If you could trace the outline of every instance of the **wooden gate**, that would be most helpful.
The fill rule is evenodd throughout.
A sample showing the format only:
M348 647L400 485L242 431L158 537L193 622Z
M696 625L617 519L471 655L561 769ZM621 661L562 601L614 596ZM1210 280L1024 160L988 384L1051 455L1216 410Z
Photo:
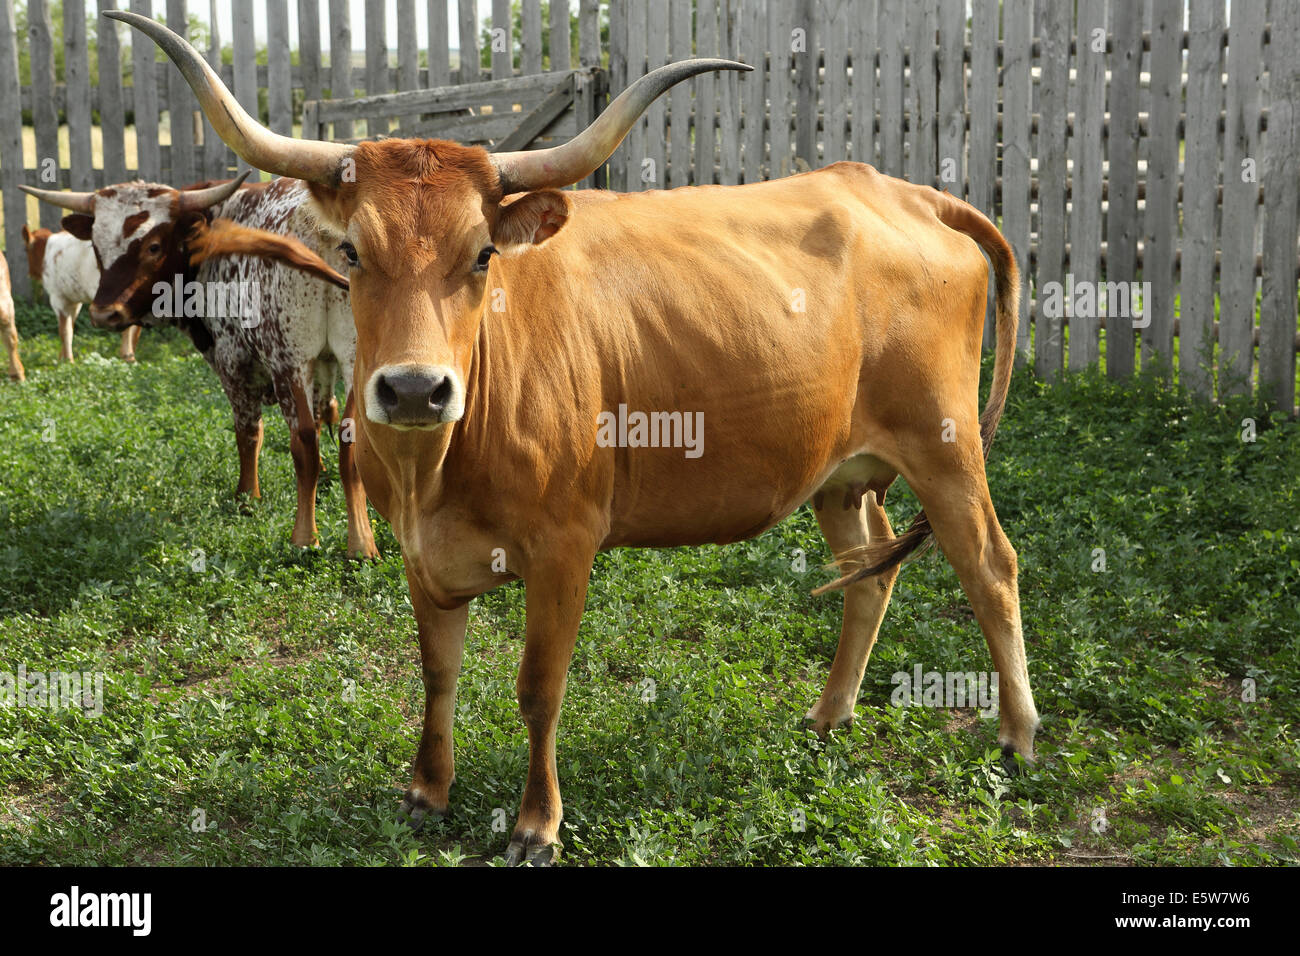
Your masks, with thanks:
M466 145L481 145L492 151L510 151L554 145L569 140L594 120L602 109L607 89L604 71L596 67L347 99L308 100L303 106L303 138L353 143L391 136L449 139ZM603 166L580 184L585 188L604 188L607 177ZM351 136L362 122L365 127L365 136Z

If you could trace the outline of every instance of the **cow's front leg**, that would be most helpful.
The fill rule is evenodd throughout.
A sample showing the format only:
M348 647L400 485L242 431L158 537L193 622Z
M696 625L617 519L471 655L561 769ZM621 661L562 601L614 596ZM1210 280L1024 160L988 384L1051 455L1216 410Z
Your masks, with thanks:
M567 672L582 616L594 550L557 547L549 550L550 563L526 575L526 640L517 682L518 703L529 737L529 767L520 811L506 854L506 863L513 866L525 861L542 866L551 861L559 841L562 806L557 774L556 737L559 714L567 679Z
M339 470L346 503L348 532L347 549L348 556L355 559L373 559L379 556L368 514L366 493L358 472L355 457L355 399L350 389L345 404L344 420L347 424L340 434L339 446Z
M408 571L408 581L418 629L425 694L424 722L419 746L413 768L412 781L403 799L402 810L413 829L419 829L428 814L442 815L448 810L450 786L454 778L453 727L457 682L461 666L468 616L468 603L449 611L442 610L426 597Z
M121 334L119 356L122 361L132 363L136 362L135 351L142 329L139 325L127 327Z

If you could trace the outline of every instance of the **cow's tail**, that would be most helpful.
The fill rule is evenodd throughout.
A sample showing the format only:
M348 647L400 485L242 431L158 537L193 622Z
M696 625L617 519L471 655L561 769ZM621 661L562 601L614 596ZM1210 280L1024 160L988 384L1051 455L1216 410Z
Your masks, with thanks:
M1014 365L1019 317L1019 271L1011 246L992 222L973 206L946 193L938 193L937 217L946 225L969 236L977 242L992 262L996 286L995 331L996 340L993 376L988 401L980 419L983 454L987 458L1005 407ZM814 590L814 595L841 588L892 569L932 542L932 527L923 509L914 518L905 532L880 545L869 545L859 553L837 556L842 573L840 578Z

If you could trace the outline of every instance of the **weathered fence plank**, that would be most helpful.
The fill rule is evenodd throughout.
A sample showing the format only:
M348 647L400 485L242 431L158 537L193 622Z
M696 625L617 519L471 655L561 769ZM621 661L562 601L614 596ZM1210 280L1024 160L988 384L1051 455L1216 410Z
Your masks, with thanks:
M300 78L304 101L318 100L322 98L323 81L321 71L321 56L320 11L319 0L297 0L298 22L298 39ZM215 23L215 17L210 20L210 24Z
M906 40L906 5L904 0L880 0L878 23L879 49L879 69L880 163L882 171L893 176L904 176L904 66L903 53Z
M1222 259L1220 283L1219 395L1250 392L1251 382L1256 285L1254 268L1259 146L1258 113L1262 67L1262 39L1265 11L1263 3L1237 3L1233 7L1229 25L1228 77L1224 147L1224 188L1222 214Z
M522 74L529 75L542 72L543 63L542 46L542 32L540 0L521 0L520 70Z
M39 180L45 188L57 188L62 184L58 176L60 164L58 141L58 126L59 120L54 97L55 65L53 50L53 31L50 7L46 0L30 0L28 7L29 35L29 50L32 86L32 112L35 129L36 167ZM40 226L57 230L62 215L58 208L42 202L39 207Z
M16 187L24 181L24 148L22 136L23 128L19 90L20 78L15 11L12 4L4 3L0 5L0 193L3 197L5 252L13 294L26 299L31 293L21 228L27 223L27 196Z
M1139 87L1143 39L1143 4L1118 2L1114 6L1111 30L1110 81L1108 96L1110 123L1107 141L1108 174L1107 257L1106 276L1108 282L1136 282L1139 225L1138 200ZM1126 378L1134 373L1136 333L1133 320L1107 322L1105 333L1107 374L1113 378ZM1143 322L1151 304L1143 303Z
M349 0L329 0L330 44L330 99L351 99L355 91L352 82L352 38ZM353 128L351 122L343 121L333 124L332 135L335 140L346 140L353 137Z
M450 37L448 0L427 0L428 33L427 56L428 57L427 88L434 88L447 85L451 82L450 57Z
M513 26L510 0L492 0L491 9L491 38L490 51L491 75L493 79L504 79L513 75L513 47L514 43Z
M480 55L477 15L475 0L458 0L459 50L460 83L471 83L480 81Z
M822 85L824 152L824 160L809 163L815 167L835 162L847 156L847 130L852 101L848 60L852 13L852 4L846 0L827 0L823 5L826 20L819 34L824 37L824 79Z
M69 186L75 190L92 190L96 188L93 164L91 90L89 71L89 55L86 26L86 0L63 0L63 31L65 52L66 117L68 129L70 168L71 172Z
M1224 0L1190 0L1188 17L1189 49L1188 55L1183 214L1183 250L1180 289L1179 380L1184 387L1201 396L1212 396L1214 302L1221 159L1219 117L1222 108Z
M643 182L639 188L664 188L668 185L667 108L665 97L660 96L654 101L646 112L645 156L651 161L654 174L653 182ZM646 51L646 73L668 63L670 59L669 0L650 0L647 4Z
M389 55L386 30L386 0L365 0L365 86L367 94L375 95L392 92L392 87L389 80ZM370 137L390 135L391 117L374 117L367 120L366 136Z
M203 124L203 177L208 178L227 178L232 154L221 138L204 117ZM217 22L217 0L209 0L209 45L206 55L207 62L215 70L220 72L222 67L221 44L219 26Z
M1032 78L1030 52L1034 26L1031 0L1003 0L1003 31L1006 53L1003 65L1003 112L1002 157L1003 190L1001 200L1002 227L1020 265L1020 315L1017 334L1018 361L1024 361L1030 350L1030 325L1029 265L1031 229L1030 210L1031 151L1030 127Z
M162 178L159 126L159 106L157 80L154 66L156 49L151 43L132 40L133 102L138 175L141 180L156 182ZM148 0L131 0L131 11L146 16L152 16L152 3Z
M938 100L938 186L964 198L966 190L966 129L967 111L964 58L966 42L966 24L964 0L940 0L937 11L939 37Z
M629 24L627 6L623 4L612 4L609 13L609 80L611 95L626 88L630 80L628 65L629 52ZM624 139L611 158L610 166L610 188L619 191L628 191L631 162L631 136ZM585 9L588 0L583 0ZM638 132L634 126L632 133Z
M419 88L419 40L417 26L416 0L397 0L396 6L398 41L398 82L397 87L399 91L411 91Z
M691 183L692 148L691 135L692 89L698 81L677 83L669 92L670 177L664 184L669 187L685 186ZM690 59L692 55L693 33L691 14L692 0L671 0L669 30L670 60L675 62Z
M741 130L742 120L740 111L741 75L735 71L724 71L717 79L720 96L718 121L720 134L720 171L719 182L725 184L738 184L741 180ZM740 56L739 15L739 0L723 0L723 7L719 17L719 55L738 61Z
M997 178L998 112L999 89L996 54L1000 30L998 5L985 2L973 4L970 40L970 90L969 99L970 119L968 163L968 201L991 218L995 217L994 200L994 185ZM984 348L991 348L995 346L994 306L996 290L991 271L983 340Z
M126 180L125 144L124 127L125 115L118 22L102 17L103 11L117 8L113 0L98 0L96 9L99 13L97 38L98 52L98 98L100 114L102 161L102 184L111 184Z
M1107 9L1106 0L1079 0L1077 12L1075 68L1076 72L1077 103L1072 152L1074 166L1070 219L1070 273L1075 284L1086 282L1096 289L1101 279L1100 260L1102 233L1103 128L1104 124ZM1094 298L1097 308L1080 315L1071 314L1069 324L1068 361L1070 370L1080 370L1098 363L1100 355L1100 302Z
M743 103L743 156L744 182L751 183L763 179L765 138L763 117L766 111L766 96L767 74L765 66L768 41L765 25L766 0L743 0L741 11L740 57L742 61L753 67L753 72L745 74L741 88Z
M1144 229L1143 279L1151 283L1150 302L1144 303L1142 353L1144 363L1158 355L1163 362L1173 365L1173 322L1175 315L1175 257L1178 235L1177 193L1179 170L1179 142L1177 123L1181 110L1181 39L1183 0L1153 0L1151 29L1150 126Z
M1300 217L1300 121L1295 112L1300 106L1300 4L1274 3L1269 53L1271 120L1266 136L1263 180L1268 197L1264 210L1262 294L1258 352L1260 397L1289 414L1295 407L1297 304L1297 282L1296 251Z
M256 49L253 0L234 0L232 21L233 75L233 91L238 102L254 117L260 116L259 101L256 67ZM240 171L253 168L240 158L237 165Z
M1048 2L1041 9L1044 17L1037 30L1042 48L1038 104L1041 117L1037 135L1039 236L1035 274L1037 300L1034 318L1035 374L1046 380L1056 379L1063 370L1064 344L1064 309L1057 310L1052 307L1054 289L1058 304L1065 282L1066 201L1065 192L1067 173L1066 133L1066 110L1069 67L1068 39L1071 32L1072 11L1063 4Z
M877 0L859 0L851 5L850 54L852 61L852 99L851 148L853 161L878 165L876 125L876 52L878 40L877 29Z
M170 139L170 168L167 175L170 182L179 187L189 184L198 178L195 156L195 115L197 103L183 75L177 70L170 70L165 87L167 98L168 126ZM173 31L185 36L188 32L188 6L186 0L167 0L167 24ZM142 36L139 42L146 42Z
M933 186L936 181L937 92L936 88L934 35L935 17L934 0L915 0L908 8L909 18L908 40L910 65L910 81L908 85L909 152L906 166L908 177L914 183Z
M552 71L564 71L570 69L572 64L570 25L570 7L569 0L550 0L548 33L549 57L548 69ZM580 15L580 25L579 46L582 41ZM596 39L598 48L599 36L597 23Z
M696 79L696 95L695 99L696 117L694 140L694 182L699 183L713 183L716 144L715 125L718 100L718 84L714 73L706 73ZM715 4L711 2L697 3L695 14L695 55L702 57L718 57L718 7L725 7L725 2L721 1Z
M797 0L793 11L792 34L790 40L791 58L794 71L793 112L794 126L794 155L797 168L817 168L820 164L818 160L818 85L819 79L818 62L822 36L818 21L818 0Z
M269 126L274 132L292 136L293 124L292 88L290 73L290 48L288 0L266 0L267 20L267 46L268 80L267 93Z

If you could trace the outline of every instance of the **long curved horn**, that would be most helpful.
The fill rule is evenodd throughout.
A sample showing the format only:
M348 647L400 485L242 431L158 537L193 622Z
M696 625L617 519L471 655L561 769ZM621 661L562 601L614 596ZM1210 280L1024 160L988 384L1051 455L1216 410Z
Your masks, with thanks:
M567 186L584 178L606 161L643 113L655 99L676 83L702 73L718 70L752 71L752 66L724 59L697 58L663 66L641 77L619 95L593 123L569 142L548 149L490 154L499 174L503 195L549 187Z
M200 211L223 201L233 194L243 183L251 171L246 171L231 181L206 188L180 191L177 197L177 208L179 212Z
M181 71L194 93L207 118L223 141L250 165L274 174L311 181L328 186L338 186L342 163L356 147L311 140L300 140L273 133L248 115L204 59L188 42L152 19L126 11L105 11L104 16L126 23L151 37Z
M18 188L44 202L80 213L93 214L96 196L95 192L77 192L41 189L20 184Z

